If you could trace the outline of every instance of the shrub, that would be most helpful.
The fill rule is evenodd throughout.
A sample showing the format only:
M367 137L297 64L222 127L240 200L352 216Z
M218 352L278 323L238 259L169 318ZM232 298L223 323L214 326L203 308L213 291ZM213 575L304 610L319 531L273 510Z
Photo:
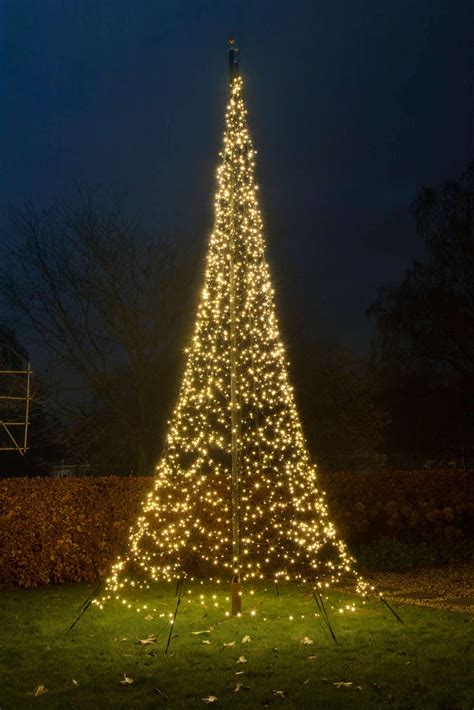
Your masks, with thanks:
M426 471L392 471L372 473L341 473L320 475L321 486L326 489L329 506L341 535L351 543L357 545L383 538L393 538L407 543L414 542L440 543L447 540L460 541L473 529L474 515L473 472L450 471Z
M106 573L111 563L126 547L129 529L139 514L141 501L145 498L152 485L151 478L91 477L86 478L55 479L45 478L0 479L0 587L30 587L48 583L92 581ZM456 550L462 546L472 526L474 508L472 486L472 474L454 471L438 472L403 472L333 473L319 474L321 488L326 490L328 503L340 534L356 549L365 544L386 540L409 544L426 544L425 552L432 549ZM379 552L367 553L403 563L402 557L413 553L383 542Z
M426 567L454 562L471 561L474 557L474 541L465 539L454 544L440 541L436 544L424 542L418 543L406 543L396 539L383 538L368 545L356 546L355 553L359 565L371 570L395 570L400 571L418 567Z
M9 479L0 481L0 534L2 542L0 553L0 585L5 588L15 586L29 587L50 582L91 581L105 573L110 563L124 548L131 523L137 517L141 501L150 488L151 479L137 478L106 477L108 478L34 479Z

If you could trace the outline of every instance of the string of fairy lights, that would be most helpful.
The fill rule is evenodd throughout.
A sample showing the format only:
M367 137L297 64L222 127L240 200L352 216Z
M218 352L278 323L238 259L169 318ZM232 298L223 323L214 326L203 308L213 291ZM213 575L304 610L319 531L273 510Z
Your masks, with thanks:
M255 151L248 131L242 77L232 77L222 151L217 176L214 226L210 239L202 289L179 397L170 421L165 451L157 467L154 487L144 502L142 512L131 532L128 552L114 564L100 596L94 601L100 606L114 597L129 607L147 608L133 601L130 593L159 580L203 579L227 583L234 573L249 584L263 579L311 581L326 589L352 574L356 591L365 598L370 588L354 568L354 562L329 517L324 492L318 489L315 466L311 463L288 374L288 365L278 326L255 181ZM240 556L233 559L232 535L230 370L232 357L237 372L235 402L238 412L237 447L238 451ZM230 332L230 280L233 284L234 338Z

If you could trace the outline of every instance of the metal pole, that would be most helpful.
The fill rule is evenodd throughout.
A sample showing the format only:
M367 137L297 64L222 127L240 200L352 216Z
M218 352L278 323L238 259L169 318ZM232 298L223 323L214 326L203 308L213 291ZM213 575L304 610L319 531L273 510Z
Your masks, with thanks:
M231 399L231 476L232 498L232 557L233 573L231 587L231 608L233 616L241 613L240 573L240 533L239 464L240 415L238 398L237 347L236 296L235 273L235 224L233 212L233 205L231 204L230 246L229 250L230 268L230 301L229 305L230 311L230 377ZM235 53L237 49L235 45L235 40L231 39L229 43L229 79L230 85L235 75L236 59ZM231 184L230 200L233 200L233 188Z
M233 232L231 241L230 272L230 359L231 373L230 377L231 391L231 446L232 468L232 534L233 542L232 546L233 564L232 593L232 613L236 614L241 612L240 593L240 519L239 482L239 453L240 417L237 388L237 363L236 340L235 285L235 268L233 255L234 247Z
M239 50L235 38L231 38L228 40L229 62L229 80L231 84L233 78L238 75L239 71L238 64L238 52Z
M24 451L26 454L27 446L28 429L29 419L29 412L30 392L30 388L31 366L28 362L27 377L27 392L26 401L25 418L24 441Z
M24 452L21 447L11 433L5 423L0 420L0 427L3 427L11 440L13 441L14 447L4 447L0 448L0 451L8 451L17 450L23 457L24 453Z

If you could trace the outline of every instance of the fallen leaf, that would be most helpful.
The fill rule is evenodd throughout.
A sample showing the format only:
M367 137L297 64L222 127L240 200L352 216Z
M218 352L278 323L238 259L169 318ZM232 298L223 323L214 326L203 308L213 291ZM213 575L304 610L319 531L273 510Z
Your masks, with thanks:
M311 678L307 678L304 682L303 680L303 685L307 685L309 683L310 679Z
M235 693L242 691L246 691L250 690L250 687L238 682L233 690L234 694Z
M241 664L247 663L247 660L245 656L240 656L236 663L243 663Z
M284 690L273 690L273 694L279 696L279 697L284 698L288 697L288 692Z
M79 683L76 681L78 680L72 679L72 683L75 687L79 687Z
M155 635L153 635L145 639L138 639L139 646L140 645L149 645L155 643L156 643L157 640Z
M38 685L34 690L33 692L35 697L38 697L43 695L48 692L49 692L47 688L43 685Z
M224 642L223 645L225 647L231 647L235 646L235 641L231 641L233 642L226 642L228 643Z
M118 682L123 685L129 685L133 683L134 682L133 678L125 676L127 675L125 674L124 673L124 678Z
M153 615L149 614L145 617L146 622L147 621L149 621L153 620Z
M341 681L339 682L334 682L333 685L339 688L344 687L351 687L353 684L353 682L345 682Z
M239 671L234 673L236 674L234 675L239 676L245 674L245 672L243 671Z
M317 656L315 655L311 655L306 658L309 660L313 660L317 658Z
M207 704L214 703L218 699L216 696L212 695L209 696L201 699Z
M245 635L242 639L241 644L248 643L251 641L251 637L247 635Z
M203 640L202 643L203 644L207 645L211 645L211 641L206 639L207 640Z
M308 637L306 635L301 641L303 645L313 645L314 643L314 641Z
M193 634L191 635L196 635L207 634L211 633L211 629L206 629L208 630L195 631L191 632ZM208 696L211 697L215 697L213 696ZM211 702L213 702L212 700Z

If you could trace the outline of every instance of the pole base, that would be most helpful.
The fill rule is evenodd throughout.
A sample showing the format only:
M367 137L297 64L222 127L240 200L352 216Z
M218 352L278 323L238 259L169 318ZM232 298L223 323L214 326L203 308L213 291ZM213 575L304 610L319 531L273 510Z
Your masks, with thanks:
M239 575L235 575L232 579L231 586L231 608L233 617L241 613L241 590L240 579Z

